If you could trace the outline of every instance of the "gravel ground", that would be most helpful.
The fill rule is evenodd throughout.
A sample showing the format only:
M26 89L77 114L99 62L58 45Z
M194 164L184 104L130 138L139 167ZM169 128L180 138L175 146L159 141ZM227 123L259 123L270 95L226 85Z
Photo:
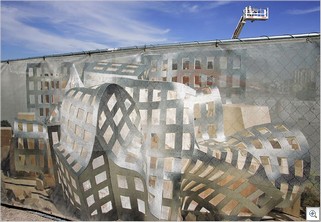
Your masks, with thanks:
M51 219L47 217L41 217L43 216L37 214L36 212L18 209L1 205L1 212L0 210L1 215L1 219L0 221L64 221L66 220L55 218ZM304 219L302 218L298 218L278 212L271 211L273 212L270 212L269 217L265 219L262 220L266 221L304 221Z
M1 221L55 221L36 214L36 212L29 211L23 210L18 209L5 206L1 205Z

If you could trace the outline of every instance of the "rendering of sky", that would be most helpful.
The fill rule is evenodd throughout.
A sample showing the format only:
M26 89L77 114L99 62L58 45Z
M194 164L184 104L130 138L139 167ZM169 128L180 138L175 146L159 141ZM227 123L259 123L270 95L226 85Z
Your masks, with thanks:
M56 54L94 50L101 50L113 48L172 43L230 39L242 14L243 9L247 6L251 6L255 8L269 8L269 20L263 21L247 22L244 27L239 37L240 38L302 34L320 32L320 1L313 1L1 1L1 60L15 59Z

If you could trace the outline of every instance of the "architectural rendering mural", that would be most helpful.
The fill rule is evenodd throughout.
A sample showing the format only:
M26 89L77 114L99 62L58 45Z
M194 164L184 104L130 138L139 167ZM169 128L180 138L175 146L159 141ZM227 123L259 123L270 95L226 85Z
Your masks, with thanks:
M47 61L25 63L24 75L25 79L24 95L26 109L14 114L13 127L4 129L1 136L2 162L2 203L34 209L52 216L74 220L260 220L276 209L297 216L305 186L317 173L312 152L311 136L305 128L297 127L288 118L297 115L296 111L285 116L283 106L286 95L279 99L279 94L273 94L278 101L266 97L272 93L265 87L261 94L256 93L264 83L257 82L251 58L259 51L250 47L237 47L233 50L220 50L197 46L180 50L171 47L167 51L147 52L143 54L129 54L126 63L124 58L91 59L80 64L66 60L59 64ZM301 80L302 75L293 69L293 77L296 83L304 82L304 88L292 97L297 101L306 98L300 94L316 75L309 74L308 80ZM287 104L289 113L293 106ZM314 91L314 98L319 95ZM304 121L301 116L297 121Z

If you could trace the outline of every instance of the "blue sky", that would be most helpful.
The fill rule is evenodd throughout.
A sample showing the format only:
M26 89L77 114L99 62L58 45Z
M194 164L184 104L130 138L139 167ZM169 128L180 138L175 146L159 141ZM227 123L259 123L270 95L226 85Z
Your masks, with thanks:
M1 60L13 59L92 50L154 44L160 44L195 41L203 41L219 39L230 39L244 9L248 5L258 8L268 7L270 11L270 19L266 21L247 22L239 38L320 32L320 1L313 1L80 1L1 1Z

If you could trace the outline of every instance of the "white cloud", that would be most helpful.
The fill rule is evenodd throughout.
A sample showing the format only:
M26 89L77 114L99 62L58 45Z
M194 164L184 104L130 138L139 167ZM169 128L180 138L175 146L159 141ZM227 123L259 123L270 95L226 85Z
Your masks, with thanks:
M207 8L210 9L218 8L218 7L228 4L232 3L230 2L232 1L227 1L228 0L224 1L215 1L210 3Z
M318 12L320 11L320 7L313 7L315 8L305 9L296 9L288 10L287 12L288 14L297 15L302 15L311 13Z
M181 1L177 0L175 1L162 1L156 2L150 5L146 4L146 6L150 9L155 10L172 15L181 16L185 14L196 13L200 14L222 6L231 3L231 1L227 1L223 0L219 1L189 1Z
M182 11L187 12L194 13L199 12L200 8L199 5L195 4L188 3L184 3L182 6Z
M63 37L25 24L19 21L18 17L20 16L16 9L8 8L2 14L2 40L6 43L14 44L31 49L34 51L43 52L50 50L56 53L59 52L68 52L78 50L86 50L102 48L106 48L107 46L103 44L99 44L91 41L85 41L72 38Z
M165 41L167 38L161 36L169 32L169 29L161 29L148 25L146 21L142 22L140 18L142 11L140 4L125 2L118 3L112 2L81 2L81 7L73 8L73 4L66 4L52 3L52 6L60 12L67 15L67 19L65 21L68 25L78 29L84 29L84 31L92 32L118 42L143 43ZM78 18L80 14L82 18Z
M71 52L87 50L101 49L113 47L128 46L162 42L166 41L169 29L162 29L149 24L141 18L142 9L140 4L133 2L92 2L17 2L13 4L2 4L1 12L2 16L1 28L2 34L2 44L13 44L28 48L34 51L45 53L49 51L52 53Z

